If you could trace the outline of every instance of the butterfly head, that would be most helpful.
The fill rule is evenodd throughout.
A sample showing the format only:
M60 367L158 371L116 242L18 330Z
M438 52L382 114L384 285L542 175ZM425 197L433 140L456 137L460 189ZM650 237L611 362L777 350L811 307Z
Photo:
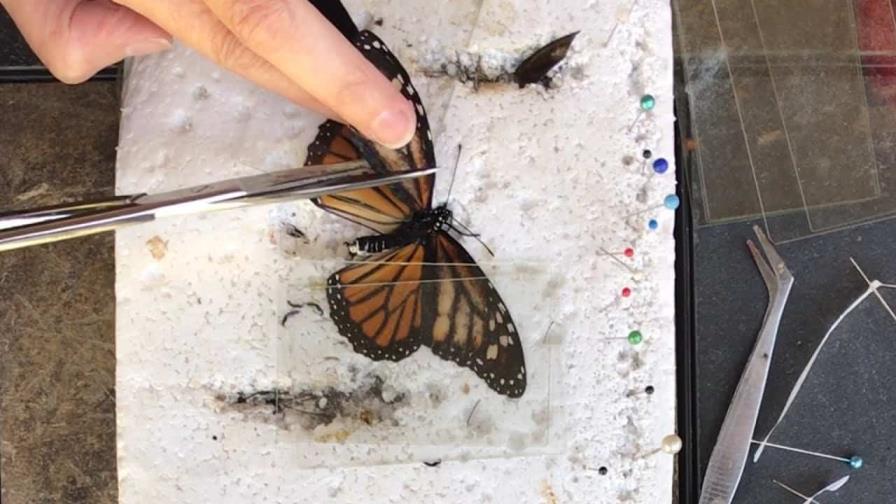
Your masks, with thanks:
M437 231L448 229L452 228L453 218L453 213L444 204L433 208L420 211L416 213L406 224L406 228L412 232L426 234Z
M435 207L432 211L432 215L435 221L433 226L438 229L444 229L450 227L453 220L453 212L444 204Z

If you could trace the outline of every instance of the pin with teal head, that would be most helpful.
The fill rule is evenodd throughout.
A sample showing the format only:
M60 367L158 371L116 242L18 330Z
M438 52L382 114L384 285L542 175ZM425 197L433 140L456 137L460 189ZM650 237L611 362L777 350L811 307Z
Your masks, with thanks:
M783 450L821 458L843 462L847 464L853 469L857 470L861 468L864 463L862 457L855 455L848 457L842 457L819 452L801 449L788 446L754 440L752 440L751 443L762 445L771 448Z
M627 129L629 133L632 129L637 123L645 112L650 112L655 108L656 104L656 99L653 95L649 94L645 94L640 98L638 114L634 120Z

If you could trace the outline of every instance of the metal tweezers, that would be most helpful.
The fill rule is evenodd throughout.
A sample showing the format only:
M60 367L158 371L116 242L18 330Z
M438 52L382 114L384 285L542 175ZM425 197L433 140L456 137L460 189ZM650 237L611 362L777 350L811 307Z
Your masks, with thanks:
M780 322L794 279L784 262L764 233L757 225L753 227L767 260L753 242L748 240L747 244L768 290L769 302L761 330L732 399L710 458L703 482L699 504L728 504L732 501L743 472L751 443L766 383L771 358Z
M238 178L154 195L142 194L121 196L95 201L87 201L15 212L0 212L0 252L20 248L113 230L124 226L151 221L161 217L318 197L328 194L394 183L435 173L437 168L385 173L376 173L365 160L344 163L308 166L263 174Z

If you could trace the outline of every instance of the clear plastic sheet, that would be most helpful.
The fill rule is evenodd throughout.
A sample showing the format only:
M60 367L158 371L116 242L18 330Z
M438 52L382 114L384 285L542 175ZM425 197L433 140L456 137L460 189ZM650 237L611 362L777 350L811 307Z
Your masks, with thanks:
M683 24L700 22L717 28L712 40L697 36L698 31L680 25L679 36L694 136L689 147L695 151L698 173L693 179L698 223L706 225L761 216L772 240L780 243L811 237L894 216L896 212L896 175L890 168L896 158L892 136L895 121L888 110L887 75L896 46L896 37L868 40L860 23L889 21L888 31L896 34L895 17L870 16L853 2L820 2L811 6L755 0L748 2L679 2L678 9L690 11L678 21ZM805 9L824 11L825 16L806 15Z
M429 449L437 449L440 459L544 452L551 449L552 434L551 401L557 390L559 347L552 343L550 314L555 303L557 275L542 264L485 262L480 265L488 277L469 280L454 278L414 286L421 297L435 299L438 290L483 286L490 280L503 299L524 349L527 385L523 397L511 400L491 389L470 369L438 357L425 344L400 362L374 361L353 351L347 339L339 334L334 323L311 306L300 307L281 327L276 341L278 377L277 384L282 393L279 412L267 404L260 410L279 425L278 441L294 448L295 457L288 465L303 467L323 465L369 465L414 461ZM292 304L314 303L327 310L326 289L319 271L334 271L346 265L340 260L313 264L297 260L291 277L319 281L288 286L280 303L286 313ZM344 450L351 445L368 445L377 449L354 451L351 461L326 455L334 450ZM487 365L488 354L481 357Z

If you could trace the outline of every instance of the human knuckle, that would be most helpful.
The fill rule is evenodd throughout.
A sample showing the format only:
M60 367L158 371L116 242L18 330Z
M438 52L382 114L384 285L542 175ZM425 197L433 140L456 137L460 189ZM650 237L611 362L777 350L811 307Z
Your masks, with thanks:
M283 19L289 12L289 0L233 0L230 15L230 24L235 33L244 38L253 38L265 33Z
M364 72L358 71L352 71L340 76L340 80L333 88L333 99L334 103L352 103L357 101L358 95L363 94L367 94L371 84L371 79Z
M250 53L240 40L227 30L224 30L212 36L212 45L211 43L212 56L215 61L223 66L232 68L239 67L243 67L249 64L250 57Z

